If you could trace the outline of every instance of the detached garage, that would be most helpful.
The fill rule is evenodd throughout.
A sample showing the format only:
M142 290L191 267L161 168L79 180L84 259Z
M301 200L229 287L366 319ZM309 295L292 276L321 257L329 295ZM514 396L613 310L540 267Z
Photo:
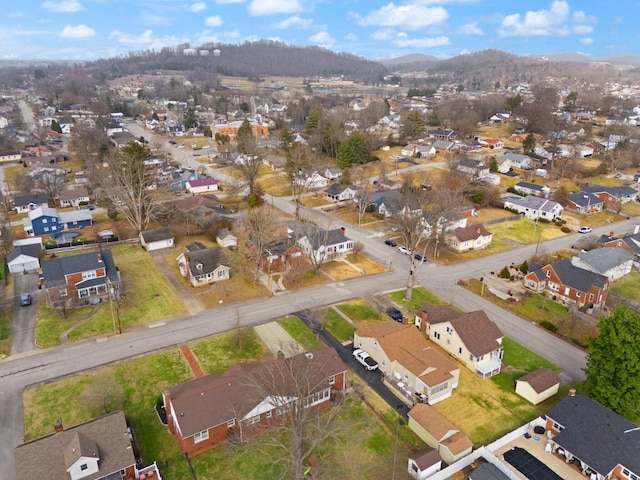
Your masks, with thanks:
M7 262L10 273L21 273L38 270L40 268L39 253L41 249L41 244L30 244L28 245L17 246L7 255Z
M535 405L549 398L558 392L560 383L560 378L555 372L547 368L540 368L523 376L516 380L516 393Z
M150 230L140 233L141 246L148 251L152 251L167 248L174 248L174 236L170 228L160 228L162 229Z

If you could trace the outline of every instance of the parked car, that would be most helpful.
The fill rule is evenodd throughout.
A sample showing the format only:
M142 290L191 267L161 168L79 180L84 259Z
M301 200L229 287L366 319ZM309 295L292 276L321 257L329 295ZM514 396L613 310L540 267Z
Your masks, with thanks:
M21 294L20 297L20 302L21 306L28 306L32 304L32 298L30 294L28 293L24 294Z
M579 233L584 234L590 233L592 232L592 228L587 226L582 226L584 227L580 227L578 231Z
M411 254L410 250L408 249L404 246L399 246L398 249L399 252L409 255Z
M90 205L87 205L80 207L80 210L88 210L92 211L94 210L94 206Z
M427 260L426 256L424 256L418 253L417 252L414 256L415 259L421 263L426 262Z
M397 243L393 240L390 239L385 241L385 244L392 247L396 247L397 245Z
M168 143L172 145L176 145L178 143L174 140L170 140Z
M403 315L401 311L395 307L391 306L387 308L386 313L394 320L398 322L402 322L403 320Z
M366 370L371 371L378 369L378 364L368 353L361 349L356 349L353 353L354 358L361 364L363 365Z

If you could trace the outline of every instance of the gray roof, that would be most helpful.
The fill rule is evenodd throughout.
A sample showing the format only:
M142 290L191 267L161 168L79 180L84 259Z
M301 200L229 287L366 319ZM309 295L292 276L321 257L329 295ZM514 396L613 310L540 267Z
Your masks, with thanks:
M99 457L99 472L85 477L84 480L100 479L134 465L136 461L131 442L127 434L128 426L123 412L117 411L96 419L68 428L61 432L48 435L22 444L15 448L14 453L17 480L25 480L37 478L58 479L70 479L68 468L79 459L80 452L85 457Z
M606 247L604 248L600 248L581 253L578 257L581 262L588 265L598 272L603 273L613 268L617 267L633 260L633 254L620 247Z
M549 412L546 416L565 428L553 438L554 442L587 464L601 475L606 476L619 464L634 472L640 472L640 431L624 433L629 430L637 429L637 425L619 415L586 396L582 395L567 396Z
M509 480L509 477L500 471L495 465L488 463L483 463L474 470L474 471L469 474L469 480Z
M72 200L90 196L86 188L76 188L74 189L70 189L61 191L57 197L61 200Z
M548 211L552 211L555 206L559 205L557 202L539 197L534 195L529 195L522 198L509 198L508 202L518 205L522 207L527 208L534 210Z
M107 277L114 281L118 281L118 273L110 250L104 250L100 252L93 252L63 257L57 257L53 259L42 262L42 270L45 281L45 287L47 288L62 284L65 284L65 276L70 274L94 270L105 267Z
M205 275L213 272L225 261L223 248L218 247L212 247L188 252L185 255L188 262L188 267L192 275L195 276ZM197 267L201 264L201 268Z
M515 184L515 187L525 188L526 189L538 191L543 191L544 187L543 185L539 185L532 183L522 181Z
M148 230L140 233L145 243L151 243L159 241L162 241L175 238L170 228L166 227L168 228L163 228L151 230Z
M531 158L526 155L519 154L511 152L506 152L505 154L504 152L504 157L509 159L513 162L519 163L526 162L524 163L529 163L531 162Z
M582 187L582 191L595 194L605 192L612 196L616 198L622 198L628 196L632 196L638 194L638 190L628 186L617 186L619 187L609 186L591 185L583 188Z
M454 143L449 141L443 140L436 140L433 144L433 148L441 150L446 150L451 148L454 144Z
M586 207L590 205L597 205L603 203L603 200L591 193L583 191L575 193L570 193L567 198L572 202L578 206L582 207Z
M14 206L28 206L29 204L33 204L38 205L42 204L46 205L48 202L48 195L45 193L37 193L39 194L19 196L14 197L13 202Z
M594 285L601 288L606 284L608 280L606 276L577 267L572 264L570 259L564 258L550 264L562 283L563 284L574 288L582 292L586 292Z
M39 253L41 249L41 244L30 244L28 245L24 245L15 247L7 256L7 262L10 262L17 257L22 254L30 257L37 258L39 257Z
M61 212L58 215L60 223L78 222L83 221L92 220L92 215L90 211L85 209L86 210L76 210Z
M296 240L306 237L314 250L318 250L321 246L331 246L341 244L351 240L343 234L343 230L339 228L331 230L326 230L313 224L297 222L290 225L289 228L293 233Z

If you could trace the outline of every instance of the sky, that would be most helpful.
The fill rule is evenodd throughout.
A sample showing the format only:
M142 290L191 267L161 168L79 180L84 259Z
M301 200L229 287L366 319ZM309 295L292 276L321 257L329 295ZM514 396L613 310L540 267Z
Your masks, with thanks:
M0 19L0 59L91 60L116 56L139 50L154 50L186 43L194 47L210 42L228 44L263 39L269 39L300 46L320 46L338 52L346 52L374 60L416 53L431 55L444 59L470 52L493 48L521 55L549 55L559 53L578 53L594 58L623 54L640 54L640 0L615 0L606 2L591 0L382 0L33 0L5 1Z

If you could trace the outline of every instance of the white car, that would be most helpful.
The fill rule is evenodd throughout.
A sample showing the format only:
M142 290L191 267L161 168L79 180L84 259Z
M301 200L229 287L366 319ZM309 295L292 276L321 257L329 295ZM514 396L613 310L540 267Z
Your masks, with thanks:
M354 358L361 364L363 365L366 370L371 371L378 369L378 364L368 353L361 349L356 349L353 353Z
M409 255L411 254L410 250L408 249L404 246L399 246L398 249L399 252Z
M584 234L590 233L592 232L592 228L587 226L582 226L584 227L580 227L578 231L579 233Z

